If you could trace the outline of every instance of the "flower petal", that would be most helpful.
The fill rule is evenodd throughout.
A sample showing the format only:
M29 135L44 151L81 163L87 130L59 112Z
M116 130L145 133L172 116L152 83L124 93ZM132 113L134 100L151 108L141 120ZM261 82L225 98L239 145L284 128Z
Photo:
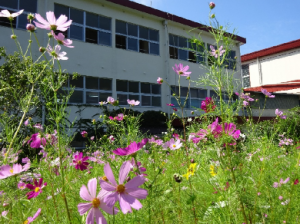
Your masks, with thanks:
M93 209L91 209L88 214L86 220L86 224L94 224L94 216Z
M123 184L128 175L129 171L130 173L131 165L129 161L125 161L122 165L120 169L119 176L119 184Z
M104 168L104 172L107 178L110 182L112 185L116 186L117 184L115 180L115 178L111 168L108 162L107 164L105 164Z
M96 198L97 184L97 180L98 179L94 178L90 180L89 179L88 185L88 189L90 193L90 194L93 199Z
M117 192L113 192L115 193L112 193L106 196L103 201L108 207L113 207L115 203L119 200L119 194Z
M80 214L81 215L85 214L92 206L92 203L79 203L77 207L78 207L78 211Z
M103 215L99 209L94 208L92 209L93 211L93 215L95 219L97 224L107 224L107 222Z
M83 184L80 190L80 196L83 200L90 201L90 203L93 199L88 190L86 186L84 185Z
M127 183L125 185L126 190L127 188L131 189L129 188L136 188L141 185L144 184L145 180L145 178L141 176L136 176Z
M145 199L147 197L148 193L148 191L144 189L139 188L137 189L127 189L126 191L127 193L135 198L141 199Z
M111 185L112 184L110 184L103 180L100 180L100 184L101 188L105 190L105 191L109 191L109 192L117 190L116 189L116 187Z
M121 194L123 195L120 195L120 206L121 210L124 214L131 213L132 211L130 204L131 203L127 203L129 202L124 198L125 194ZM134 201L132 200L128 200L132 202ZM130 199L132 199L131 197Z

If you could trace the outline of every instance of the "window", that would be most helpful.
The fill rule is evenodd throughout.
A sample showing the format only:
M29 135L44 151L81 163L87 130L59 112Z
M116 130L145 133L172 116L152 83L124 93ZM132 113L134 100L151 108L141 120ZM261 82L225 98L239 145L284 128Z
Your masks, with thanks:
M218 102L220 101L220 97L219 97L218 93L213 90L210 90L210 97L214 99L214 100ZM226 92L222 92L222 100L227 102L229 101L229 97L227 93Z
M228 69L235 70L236 70L236 52L232 50L229 50L229 52L226 52L226 57L223 63L224 67ZM214 56L211 56L209 52L211 52L210 46L213 46L215 50L216 48L217 50L217 46L209 44L207 44L208 54L208 65L211 66L214 62ZM223 57L224 56L220 57L223 58Z
M159 55L159 31L141 26L124 22L122 21L116 20L116 47L118 48L125 49L142 53L157 55Z
M65 83L64 89L74 88L74 91L72 95L69 100L69 103L82 104L97 104L101 101L107 101L107 97L112 95L112 80L107 78L103 78L84 76L78 76L78 77L73 79L73 78L74 77L70 76L66 84Z
M70 29L65 32L62 32L65 36L70 38L79 40L91 43L102 45L111 46L111 18L106 17L91 13L81 10L57 4L55 4L54 7L55 16L58 18L61 14L65 15L73 21Z
M28 24L27 17L28 13L36 13L37 11L37 0L0 0L0 11L4 9L6 9L12 13L16 12L24 8L24 12L13 20L12 22L13 28L26 29L26 25ZM0 25L2 26L11 27L10 22L7 17L0 17Z
M207 96L207 91L206 89L190 88L189 93L185 106L185 108L192 108L197 107L195 108L200 108L202 100L206 100L205 99ZM186 98L188 92L188 88L186 87L180 87L180 97L181 105L183 105ZM177 86L171 86L171 94L175 93L178 97L179 95L179 87ZM179 107L177 100L176 101L175 97L171 97L171 103L175 105L175 107Z
M169 46L170 58L183 60L188 61L195 63L201 63L205 62L204 52L204 48L200 45L195 43L191 43L187 38L169 34Z
M117 80L116 84L117 92L117 96L120 105L128 105L127 100L128 99L133 100L131 99L138 100L141 102L139 106L160 107L161 107L161 85L157 84L138 82L123 80Z
M250 75L249 68L249 64L245 64L247 65L242 65L242 80L243 88L246 88L250 87Z

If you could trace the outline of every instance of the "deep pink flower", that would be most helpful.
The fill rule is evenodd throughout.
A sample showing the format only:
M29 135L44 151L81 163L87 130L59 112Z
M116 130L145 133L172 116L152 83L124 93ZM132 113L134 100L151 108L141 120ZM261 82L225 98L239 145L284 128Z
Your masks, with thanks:
M41 212L41 208L39 208L33 217L28 217L26 221L24 221L24 224L29 224L33 222L40 214Z
M216 119L212 124L208 125L209 132L214 135L215 138L218 138L221 134L222 130L222 126L218 124L218 118L216 118Z
M140 150L146 143L141 142L137 143L136 142L132 142L128 147L124 148L118 148L112 152L114 153L114 154L122 156L125 156L133 154Z
M58 43L58 44L63 45L69 48L73 48L75 47L70 45L72 45L72 40L68 39L65 39L65 37L62 33L58 33L58 35L54 35L56 34L52 31L52 34L55 40L56 39Z
M174 104L170 103L165 105L169 106L174 106Z
M36 133L34 134L33 134L27 143L29 144L30 142L30 147L33 148L41 148L41 145L45 146L46 144L46 140L43 136L42 138L40 133Z
M61 47L60 45L56 45L53 50L52 48L49 44L46 49L46 50L51 57L52 55L55 59L60 60L68 60L68 57L65 56L67 53L63 51L61 52L60 53Z
M163 79L159 77L158 76L157 82L158 84L162 84L163 83Z
M75 154L74 152L73 159L73 164L75 167L75 169L80 169L81 171L86 170L88 165L89 165L89 163L85 161L89 160L89 156L83 157L83 153L81 151L80 153L76 152Z
M270 95L272 94L265 89L261 89L261 92L267 97L271 98L275 98L275 95Z
M47 185L46 181L43 185L43 178L40 178L39 182L38 183L36 179L34 179L34 185L30 184L26 184L26 188L30 189L31 190L33 191L29 192L26 194L28 199L34 198L38 196L41 192L42 194L42 190L46 185L47 187Z
M175 112L178 111L177 108L172 108L174 112L175 110Z
M148 194L147 190L138 187L145 183L145 178L140 175L135 177L129 181L125 185L124 183L131 169L131 165L129 161L125 161L122 165L120 169L119 176L119 184L116 183L113 173L108 162L104 167L104 171L105 175L109 182L103 181L105 180L100 180L100 185L104 192L108 193L106 197L102 200L107 204L108 207L113 207L116 202L119 201L120 207L124 214L133 212L131 208L138 210L142 208L142 204L136 199L145 199Z
M20 164L13 164L13 166L12 167L8 165L3 165L0 170L0 179L4 179L8 177L16 175L22 172L27 171L30 167L30 163L28 163L23 166Z
M210 9L216 8L215 7L215 3L214 2L210 2L209 5Z
M238 139L240 135L240 130L236 130L236 125L232 123L225 123L224 125L224 129L225 133L231 136L235 139Z
M80 197L84 200L89 202L87 203L79 203L78 206L78 212L79 212L81 216L87 212L88 212L88 214L86 218L86 223L89 224L94 224L96 220L96 224L105 224L107 223L105 218L102 213L101 214L100 208L104 211L109 214L114 215L118 213L118 209L114 207L109 207L105 204L103 200L107 193L108 192L102 191L100 191L96 196L98 186L96 178L92 178L94 179L89 180L87 187L83 184L80 190Z
M140 104L140 101L131 100L127 99L127 103L132 106L135 106Z
M86 138L88 135L89 134L85 131L82 131L81 134L83 138Z
M173 67L172 67L175 72L180 76L185 76L189 77L191 73L192 72L188 72L189 67L187 64L184 68L183 65L184 64L179 63L181 64L176 65L178 64L175 64L175 68Z
M294 185L296 185L300 182L299 181L297 178L294 182Z
M205 111L205 113L207 113L211 112L215 110L216 106L214 103L213 99L210 97L206 97L205 101L202 101L201 104L201 109Z
M72 20L67 21L68 18L64 15L60 15L60 17L56 20L54 13L55 12L50 11L46 13L47 21L39 14L37 13L36 12L35 17L38 22L34 22L36 26L43 29L57 31L55 30L65 31L69 28L72 22Z
M12 14L7 10L2 10L0 13L0 17L5 17L9 19L10 20L14 20L12 19L18 16L23 13L24 10L21 10L15 13L12 13Z
M190 133L189 137L189 141L194 141L192 142L196 144L198 143L202 140L205 139L203 140L207 140L206 135L209 133L204 129L200 129L199 132L195 133Z
M212 56L216 58L221 57L225 52L225 50L223 50L223 46L219 46L221 47L217 50L211 45L210 46L211 52L209 52L211 56Z

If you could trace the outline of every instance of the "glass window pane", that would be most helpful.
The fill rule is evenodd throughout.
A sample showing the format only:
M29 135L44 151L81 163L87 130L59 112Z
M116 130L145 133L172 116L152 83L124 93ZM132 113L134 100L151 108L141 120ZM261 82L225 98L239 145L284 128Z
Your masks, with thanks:
M110 96L112 96L112 93L99 93L99 102L103 101L107 101L107 98Z
M198 98L199 97L198 90L198 89L191 88L190 91L190 95L191 93L190 97L193 98Z
M183 48L187 48L187 39L183 37L179 37L178 39L179 47Z
M197 61L198 63L205 62L205 58L203 54L197 54Z
M54 13L57 19L60 15L64 15L68 17L69 19L69 7L64 6L56 4L54 4Z
M161 105L161 97L153 96L152 97L152 106L160 107Z
M127 32L126 27L126 22L121 21L117 20L116 21L116 32L118 33L125 34L126 36Z
M129 82L129 92L139 93L139 82Z
M136 100L140 101L139 96L140 95L129 95L129 99L132 100Z
M98 31L93 29L87 28L86 29L86 37L85 41L89 43L93 43L97 44L98 40Z
M139 41L139 52L144 53L149 53L149 42L148 41L140 40Z
M218 94L213 90L210 90L210 97L211 97L218 100L219 98Z
M142 96L142 106L151 106L151 96Z
M86 12L86 25L89 26L94 27L98 27L98 15L91 13Z
M153 84L151 85L152 87L152 94L161 94L161 85L157 84Z
M138 37L138 26L133 24L128 23L128 35L129 35L133 36Z
M139 29L139 37L145 39L149 39L149 29L145 27L140 26Z
M181 88L181 93L180 91L181 96L186 97L188 92L188 88L186 87L181 87L180 90Z
M98 78L94 77L86 77L86 82L85 82L87 90L88 89L98 89Z
M70 87L81 88L83 88L83 77L81 76L77 76L75 80L75 77L73 80L71 75L70 80Z
M169 48L170 58L177 59L178 59L178 49L170 46Z
M187 60L187 51L186 50L178 49L178 54L179 52L178 57L178 59L185 60Z
M126 49L126 38L125 36L117 35L116 36L116 48Z
M119 105L127 105L128 103L127 102L127 98L128 100L127 94L117 94L117 98L119 101Z
M111 46L111 34L109 33L104 32L100 31L98 31L99 37L99 41L98 43L103 45L110 46Z
M111 29L111 18L100 16L99 17L99 28L110 31Z
M160 31L156 30L149 29L149 34L150 40L155 41L157 41L158 43L159 39L159 32Z
M57 91L57 95L58 99L62 99L61 100L65 98L67 95L68 97L69 92L68 94L68 90L64 89L60 89Z
M191 108L195 107L198 108L200 107L200 100L196 99L191 99Z
M99 102L98 97L98 92L86 92L86 103L97 104Z
M74 25L71 25L70 30L70 38L72 39L83 40L83 27L78 26Z
M170 34L169 35L169 45L178 46L178 36L177 36Z
M248 76L250 75L249 70L249 64L245 64L247 65L242 65L242 75L243 77Z
M11 8L14 9L18 9L18 0L0 0L0 6L5 7Z
M196 63L197 61L196 55L195 52L188 51L188 61L193 62L191 63Z
M76 23L83 24L83 14L84 14L82 10L74 9L75 8L70 8L70 19L74 21L71 22Z
M179 107L177 100L173 97L171 99L171 103L174 104L174 107Z
M28 24L27 15L28 14L20 14L22 15L18 16L18 28L22 29L26 29L26 25Z
M129 38L128 36L128 48L129 50L138 51L138 43L137 39Z
M159 44L151 43L150 44L150 54L159 55Z
M69 100L70 103L83 103L83 92L81 91L74 91L72 95Z
M147 83L141 83L141 93L151 93L151 84Z
M37 0L20 0L19 10L20 9L24 9L24 11L34 13L38 12L37 11ZM10 1L12 0L8 0Z
M103 90L112 90L112 80L110 79L100 78L100 89Z
M199 92L199 98L206 98L207 96L207 90L205 89L200 89Z
M117 91L128 92L127 83L127 81L123 80L117 80L116 85Z
M250 76L248 77L243 78L243 87L245 88L250 87Z
M171 86L171 94L176 93L174 94L179 95L179 87L175 86Z
M190 107L190 103L188 98L187 100L184 98L180 98L182 107L184 105L185 105L184 108L189 108Z

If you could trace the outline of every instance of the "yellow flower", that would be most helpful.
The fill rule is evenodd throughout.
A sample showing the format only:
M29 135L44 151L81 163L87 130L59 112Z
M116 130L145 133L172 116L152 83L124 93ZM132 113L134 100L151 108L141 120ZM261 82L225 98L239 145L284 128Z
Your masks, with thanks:
M196 167L197 163L191 163L188 169L187 168L187 173L181 176L186 177L187 181L188 180L190 175L194 175L195 171L196 171Z
M208 172L212 175L210 176L214 176L218 174L214 172L214 166L212 165L210 165L210 172Z

